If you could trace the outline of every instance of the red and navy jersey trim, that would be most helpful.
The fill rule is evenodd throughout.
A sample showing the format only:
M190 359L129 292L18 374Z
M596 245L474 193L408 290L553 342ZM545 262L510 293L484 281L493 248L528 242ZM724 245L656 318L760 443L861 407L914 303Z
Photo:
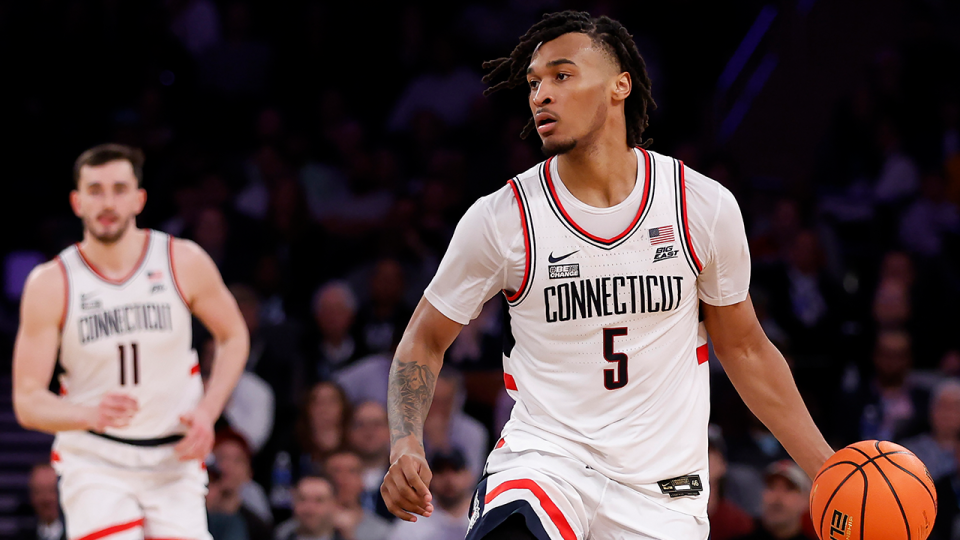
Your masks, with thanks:
M677 218L680 225L679 230L685 258L696 276L703 270L703 266L693 247L692 240L690 236L686 200L685 177L685 166L682 161L674 159L675 171L674 177L677 196L676 198L677 204Z
M536 266L536 242L527 197L521 182L515 178L508 181L517 200L524 237L525 262L523 279L521 284L513 294L503 291L508 302L512 307L523 301L530 289L529 285L532 281Z
M150 249L152 233L151 229L145 229L145 237L140 258L128 275L119 280L111 279L100 272L91 262L87 260L80 246L80 243L76 243L75 247L81 261L95 276L105 283L116 286L124 286L130 282L134 276L138 274L143 267Z
M609 250L620 245L636 232L650 209L656 184L656 174L654 164L650 155L645 149L637 147L643 156L644 172L644 185L642 199L636 215L628 227L617 235L611 238L602 238L590 233L577 224L566 211L558 197L550 169L553 158L549 158L541 167L541 181L551 209L562 224L572 233L590 244L603 249Z

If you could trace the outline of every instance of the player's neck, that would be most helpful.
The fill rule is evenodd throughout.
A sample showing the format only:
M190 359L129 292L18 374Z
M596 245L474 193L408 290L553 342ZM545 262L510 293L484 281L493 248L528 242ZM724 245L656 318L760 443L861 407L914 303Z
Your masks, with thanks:
M634 150L621 141L604 141L600 140L560 155L557 159L559 176L564 185L574 197L588 205L599 208L615 206L627 198L633 190L636 182L639 163Z
M130 274L141 259L147 238L147 232L134 226L130 226L120 239L111 244L106 244L97 240L86 230L84 234L84 239L79 246L83 256L98 272L111 279L122 279Z

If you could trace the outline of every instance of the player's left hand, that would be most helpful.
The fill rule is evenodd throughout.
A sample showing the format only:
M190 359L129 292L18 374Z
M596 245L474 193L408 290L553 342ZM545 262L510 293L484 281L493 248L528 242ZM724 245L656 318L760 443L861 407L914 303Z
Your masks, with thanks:
M199 460L204 460L212 450L214 439L213 425L214 421L205 410L199 408L180 416L180 422L189 429L183 439L175 446L174 450L180 461Z

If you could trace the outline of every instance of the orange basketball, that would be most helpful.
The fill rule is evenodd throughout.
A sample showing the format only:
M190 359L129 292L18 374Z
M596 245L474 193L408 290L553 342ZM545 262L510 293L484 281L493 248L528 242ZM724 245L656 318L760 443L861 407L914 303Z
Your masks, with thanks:
M887 441L859 441L838 451L826 461L814 480L810 495L810 509L814 527L821 540L925 540L931 532L937 512L937 498L932 479L922 461L904 447Z

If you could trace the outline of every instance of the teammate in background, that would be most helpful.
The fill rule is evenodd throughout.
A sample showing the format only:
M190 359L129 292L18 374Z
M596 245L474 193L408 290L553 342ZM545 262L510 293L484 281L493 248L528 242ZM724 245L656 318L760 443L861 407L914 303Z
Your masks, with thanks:
M80 155L74 166L75 190L70 193L70 204L84 226L83 241L62 251L55 260L34 268L25 285L13 365L13 398L17 420L27 428L56 434L51 460L61 477L61 497L68 537L208 539L205 511L206 474L202 462L213 446L213 427L242 372L248 351L248 334L237 306L210 257L194 243L173 238L161 232L137 228L135 221L147 199L141 184L143 157L141 151L112 143L93 148ZM192 348L191 313L207 326L218 346L206 392L202 386L196 352ZM48 390L58 354L64 370L59 397Z
M615 20L572 11L547 15L524 35L510 56L486 63L488 92L526 84L532 117L522 136L536 130L549 158L474 204L462 218L436 275L412 317L396 353L390 377L391 466L380 489L390 510L408 522L433 513L429 469L422 446L423 426L445 350L486 301L502 289L510 309L504 349L505 385L517 403L487 464L472 505L468 539L707 539L709 379L706 340L708 330L717 357L748 406L769 428L809 476L833 453L807 412L785 360L761 330L749 298L750 261L742 217L730 191L669 157L645 149L643 134L653 102L645 64L627 30Z

